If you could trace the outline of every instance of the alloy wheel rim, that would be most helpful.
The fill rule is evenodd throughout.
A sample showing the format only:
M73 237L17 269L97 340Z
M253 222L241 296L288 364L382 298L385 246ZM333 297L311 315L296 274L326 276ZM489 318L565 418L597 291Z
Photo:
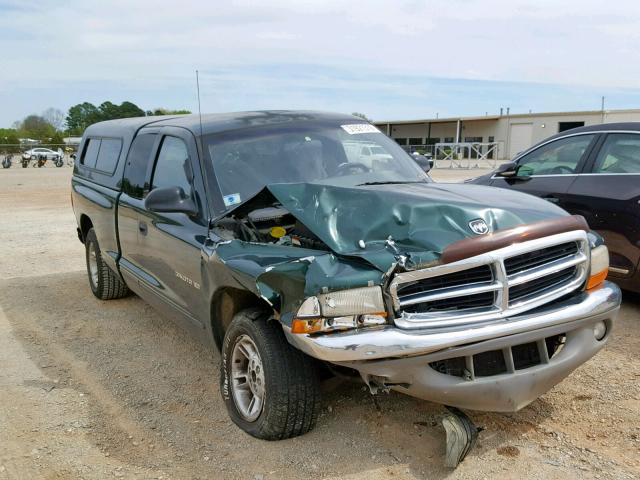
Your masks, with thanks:
M264 405L265 393L265 382L263 365L256 346L250 337L246 335L241 335L234 345L231 357L231 388L234 402L239 412L246 421L253 422L260 416Z
M98 284L98 272L97 257L97 253L94 242L89 242L89 271L92 284L96 289Z

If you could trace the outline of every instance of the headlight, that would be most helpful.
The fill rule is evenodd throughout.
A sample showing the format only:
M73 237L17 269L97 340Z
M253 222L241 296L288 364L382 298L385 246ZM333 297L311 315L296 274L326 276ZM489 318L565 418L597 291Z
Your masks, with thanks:
M384 304L381 287L364 287L323 294L308 298L304 301L292 323L292 333L312 333L316 332L340 330L385 324L387 315Z
M586 288L589 289L593 288L601 284L607 277L609 265L609 256L607 247L604 244L591 249L591 261L589 277Z

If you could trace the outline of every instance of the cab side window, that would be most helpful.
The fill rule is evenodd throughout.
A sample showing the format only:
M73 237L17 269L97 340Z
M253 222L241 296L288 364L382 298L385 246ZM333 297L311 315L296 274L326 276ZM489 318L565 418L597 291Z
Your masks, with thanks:
M181 187L187 196L191 196L191 169L189 156L187 147L183 141L177 137L165 136L157 158L150 189L165 187L172 187L176 186Z
M580 161L595 136L593 133L586 135L580 135L559 139L542 146L521 158L518 162L518 174L523 176L542 175L552 175L573 174L577 172L577 168Z
M640 173L640 135L636 134L609 134L600 151L594 165L593 173Z
M148 185L145 185L146 174L150 163L152 150L156 140L156 134L139 134L133 141L128 154L122 189L124 193L134 198L142 199L146 188L148 191Z

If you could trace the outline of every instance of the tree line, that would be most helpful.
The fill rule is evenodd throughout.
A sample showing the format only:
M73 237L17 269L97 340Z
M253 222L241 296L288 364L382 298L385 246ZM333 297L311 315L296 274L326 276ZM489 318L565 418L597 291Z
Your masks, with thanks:
M34 114L28 116L21 120L14 122L11 128L0 128L0 144L18 144L22 138L36 140L42 143L57 144L63 144L63 136L80 136L88 126L101 121L116 119L154 115L187 114L192 113L188 110L174 110L163 108L157 108L153 110L144 110L132 102L126 101L119 105L106 101L97 106L89 102L85 102L72 106L65 115L60 109L50 108L38 115Z

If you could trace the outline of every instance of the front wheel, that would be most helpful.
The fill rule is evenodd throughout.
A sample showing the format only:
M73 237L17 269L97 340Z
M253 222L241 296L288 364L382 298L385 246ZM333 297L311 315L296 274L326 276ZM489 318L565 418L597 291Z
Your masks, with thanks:
M87 234L85 240L86 257L87 271L92 292L96 297L102 300L107 300L125 297L129 294L129 290L127 286L118 275L109 268L102 260L102 254L93 228L91 228Z
M277 440L299 436L314 428L320 408L319 383L315 366L311 358L294 348L287 342L280 324L261 311L249 309L237 314L226 332L222 349L221 390L230 418L244 431L257 438L268 440Z
M59 168L63 166L64 164L64 163L62 159L63 158L59 158L55 160L55 166Z

